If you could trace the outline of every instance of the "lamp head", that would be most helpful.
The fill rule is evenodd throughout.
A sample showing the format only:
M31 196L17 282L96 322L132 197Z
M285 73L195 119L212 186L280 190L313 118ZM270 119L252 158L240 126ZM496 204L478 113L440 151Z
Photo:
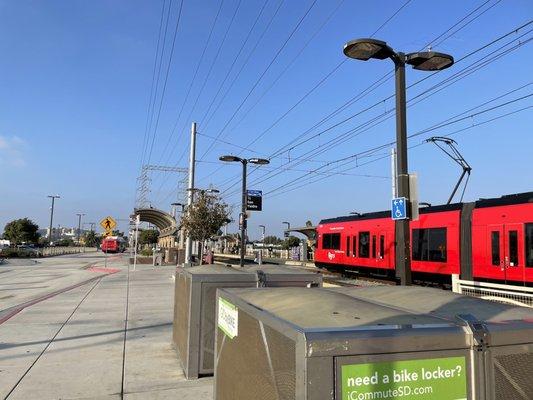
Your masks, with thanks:
M395 53L392 48L388 46L386 42L374 39L366 38L352 40L346 43L343 50L344 53L347 57L359 60L366 61L372 58L381 60L393 57Z

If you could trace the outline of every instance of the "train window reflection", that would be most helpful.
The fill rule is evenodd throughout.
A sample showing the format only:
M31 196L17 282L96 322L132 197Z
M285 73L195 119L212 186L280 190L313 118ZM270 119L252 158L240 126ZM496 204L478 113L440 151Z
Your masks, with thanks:
M509 231L509 256L510 266L514 267L518 266L518 232L516 231Z
M527 223L529 224L525 224L525 237L526 265L528 267L533 267L533 223Z
M499 266L501 261L500 256L500 233L497 231L493 231L491 234L491 245L492 261L492 265Z
M333 234L325 234L323 235L322 244L322 248L325 249L339 250L340 248L340 233L335 233Z
M369 258L370 254L370 232L360 232L359 235L359 257L364 258Z
M413 229L412 234L412 259L418 261L447 262L447 228L429 228L427 229Z

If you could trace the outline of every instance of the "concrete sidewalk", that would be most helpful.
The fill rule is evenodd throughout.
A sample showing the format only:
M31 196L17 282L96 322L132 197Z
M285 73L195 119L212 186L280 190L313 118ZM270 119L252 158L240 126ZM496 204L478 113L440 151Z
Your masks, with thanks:
M208 400L212 398L212 378L195 381L186 381L171 343L174 283L172 277L175 267L158 267L138 266L135 272L121 261L111 266L121 271L56 296L27 308L0 326L0 398L17 399L182 399ZM124 327L127 313L127 331Z

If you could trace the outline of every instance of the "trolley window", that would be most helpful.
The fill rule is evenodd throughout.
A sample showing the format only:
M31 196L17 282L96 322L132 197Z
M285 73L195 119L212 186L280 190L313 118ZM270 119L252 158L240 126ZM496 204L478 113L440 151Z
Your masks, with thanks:
M526 255L525 253L526 266L529 267L533 267L533 223L527 223L529 224L525 224L525 247Z
M359 235L359 257L364 258L369 258L370 254L370 232L360 232Z
M376 259L376 237L374 234L372 237L372 258Z
M350 257L350 238L348 235L346 238L346 256Z
M447 228L429 228L427 229L413 229L412 234L413 232L412 258L417 261L443 262L447 262Z
M491 247L492 261L492 265L497 266L499 266L501 261L500 256L500 232L498 231L494 231L492 232L491 233Z
M323 237L322 244L322 248L325 249L339 250L340 248L340 233L335 233L333 234L324 234Z
M352 238L352 255L353 257L357 257L356 251L357 247L357 235L354 235Z
M518 232L516 231L510 231L508 232L509 240L509 258L510 266L515 267L519 265L518 258Z
M384 235L380 235L380 247L379 256L381 259L384 258L385 250L385 239Z

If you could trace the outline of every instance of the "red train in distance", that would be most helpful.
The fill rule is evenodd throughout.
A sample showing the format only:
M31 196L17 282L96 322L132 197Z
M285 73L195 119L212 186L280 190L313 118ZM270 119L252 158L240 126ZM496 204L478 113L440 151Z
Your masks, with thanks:
M444 205L420 208L420 219L410 222L411 256L411 267L413 275L429 280L451 281L451 274L459 274L462 279L487 281L525 285L533 285L533 192L503 196L499 198L481 199L475 202ZM315 264L322 268L362 269L395 275L395 225L388 211L383 211L321 220L317 228L317 243L315 253Z
M126 240L119 236L110 236L103 239L101 245L101 251L108 253L120 253L125 251L127 246Z

